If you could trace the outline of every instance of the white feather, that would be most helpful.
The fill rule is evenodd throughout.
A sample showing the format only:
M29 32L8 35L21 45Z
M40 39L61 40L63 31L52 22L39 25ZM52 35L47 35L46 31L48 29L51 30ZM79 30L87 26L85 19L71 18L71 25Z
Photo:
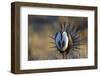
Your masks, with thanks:
M63 50L63 51L67 49L68 47L68 37L66 32L63 32L62 35L63 38L61 39L64 40L65 44L66 45L62 48Z
M68 37L66 32L62 32L62 33L61 32L57 32L55 39L55 42L58 49L60 49L60 51L65 51L68 47ZM61 47L60 47L58 43L60 42L58 41L63 42L63 40L65 44L62 49ZM61 34L62 34L62 41L61 38Z
M55 38L55 41L57 48L61 50L61 48L60 48L58 43L61 39L61 35L60 34L62 33L58 32L57 33L57 34Z

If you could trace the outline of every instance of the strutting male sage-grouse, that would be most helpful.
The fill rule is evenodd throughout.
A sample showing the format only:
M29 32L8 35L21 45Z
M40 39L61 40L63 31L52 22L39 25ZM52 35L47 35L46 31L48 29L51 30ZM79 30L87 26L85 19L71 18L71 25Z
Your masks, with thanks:
M64 25L60 24L61 30L57 32L56 33L54 37L55 44L58 51L62 54L63 58L67 57L65 56L71 51L69 50L73 50L73 51L81 48L78 48L78 45L80 45L80 37L78 33L78 29L74 26L70 25L66 25L64 22Z

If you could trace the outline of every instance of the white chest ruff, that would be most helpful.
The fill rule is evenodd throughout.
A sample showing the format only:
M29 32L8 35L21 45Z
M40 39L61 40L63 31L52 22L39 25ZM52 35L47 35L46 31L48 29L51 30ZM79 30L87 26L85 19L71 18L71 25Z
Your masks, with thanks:
M64 32L60 33L62 32L57 32L56 37L55 35L55 40L56 46L59 50L64 52L68 47L68 41L69 43L67 32Z

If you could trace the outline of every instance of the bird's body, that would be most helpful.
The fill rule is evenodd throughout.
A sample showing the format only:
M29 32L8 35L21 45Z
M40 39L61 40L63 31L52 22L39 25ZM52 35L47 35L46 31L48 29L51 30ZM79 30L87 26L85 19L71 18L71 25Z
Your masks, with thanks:
M55 36L55 40L56 46L60 52L66 52L64 51L68 48L68 44L69 40L68 37L67 32L63 31L65 32L57 32Z

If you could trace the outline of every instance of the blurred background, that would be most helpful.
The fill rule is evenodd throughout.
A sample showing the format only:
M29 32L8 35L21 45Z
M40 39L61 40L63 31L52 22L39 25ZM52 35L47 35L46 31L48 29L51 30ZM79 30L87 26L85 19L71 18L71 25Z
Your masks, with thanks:
M59 32L61 28L60 27L60 22L62 25L65 21L66 23L66 27L69 23L70 24L76 27L77 27L77 28L80 32L79 31L81 42L80 41L81 45L79 46L80 48L77 52L73 51L70 52L66 57L66 59L81 58L87 58L88 56L87 57L88 53L87 42L88 41L87 39L88 35L87 30L88 32L88 21L87 17L75 17L59 16L51 16L35 15L28 15L28 60L49 60L58 59L62 59L62 56L56 48L52 48L56 45L54 44L50 43L55 41L50 37L54 37L55 34L58 30Z

